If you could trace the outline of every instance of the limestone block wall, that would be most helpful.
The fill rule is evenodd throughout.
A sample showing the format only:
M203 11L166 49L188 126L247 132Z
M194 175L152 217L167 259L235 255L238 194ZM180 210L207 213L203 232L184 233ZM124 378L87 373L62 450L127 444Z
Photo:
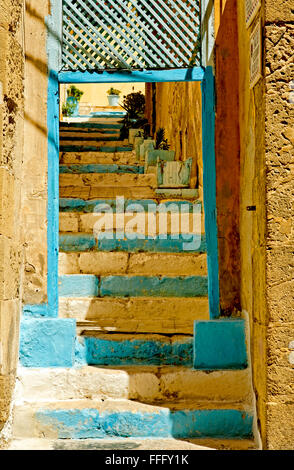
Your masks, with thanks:
M241 303L243 311L249 314L251 334L251 358L253 374L253 382L257 403L257 420L264 449L292 449L294 436L293 420L294 416L293 386L294 380L293 360L294 334L293 311L294 307L293 284L293 211L294 101L292 93L294 32L293 27L294 14L289 1L279 0L264 0L259 16L263 27L263 77L251 91L249 85L250 47L250 34L256 23L246 30L243 1L238 4L240 101L240 215L241 273ZM256 206L256 211L248 211L247 206Z
M49 1L26 0L25 27L26 60L25 65L25 124L24 157L23 212L24 220L23 229L25 240L24 290L23 297L24 304L39 304L47 302L47 170L48 166L47 141L47 89L48 85L46 45L47 33L45 22L45 18L49 13Z
M240 134L240 249L238 260L240 264L241 276L240 291L241 309L249 316L250 330L250 343L253 383L256 399L258 428L264 441L266 435L264 407L264 400L266 396L266 331L264 327L267 309L265 295L266 282L265 275L265 233L266 229L265 218L266 207L265 200L264 123L264 80L260 79L253 89L250 89L250 35L259 19L264 20L264 13L263 8L250 27L246 29L244 4L239 4L238 10L239 58L239 112ZM256 210L248 210L249 206L256 207Z
M265 40L265 84L266 88L265 105L265 158L266 198L267 209L266 218L266 297L268 312L263 325L267 330L267 397L265 405L266 415L266 446L271 449L293 449L294 433L294 362L293 357L294 341L294 285L293 274L294 228L293 222L294 210L293 202L294 194L294 177L293 173L294 155L294 64L293 56L294 44L294 15L293 2L284 0L265 0L265 26L264 30Z
M23 28L23 0L3 0L0 7L0 447L5 440L6 431L4 426L8 419L10 410L10 405L18 360L18 348L19 322L21 310L23 250L23 234L21 204L23 177L22 173L23 151L24 93L24 51Z
M193 163L191 183L191 188L199 187L201 197L202 193L202 128L201 115L202 111L201 96L201 90L199 82L191 82L189 83L157 83L153 88L156 96L152 96L152 85L148 85L146 92L147 110L147 115L156 131L161 127L165 128L167 137L169 141L171 148L176 151L176 159L183 161L193 156ZM155 106L156 112L154 117L152 110Z

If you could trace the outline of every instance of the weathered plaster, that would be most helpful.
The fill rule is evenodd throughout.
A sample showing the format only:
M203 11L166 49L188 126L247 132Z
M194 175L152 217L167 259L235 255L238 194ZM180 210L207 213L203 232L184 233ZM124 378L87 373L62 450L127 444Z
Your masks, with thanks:
M9 426L4 427L10 415L12 394L14 386L18 357L19 322L21 309L22 283L21 273L23 260L23 237L21 203L21 196L23 180L22 170L23 152L23 126L24 114L23 105L24 97L23 80L24 76L23 23L23 2L19 0L5 0L0 6L0 78L1 87L0 108L0 250L0 392L0 447L4 444L8 436Z
M37 304L46 303L47 299L47 85L48 81L47 72L46 35L45 18L48 13L49 1L41 2L35 0L26 1L25 27L26 58L25 71L25 130L24 153L24 178L22 208L24 215L25 259L23 304Z
M218 228L219 258L220 302L220 309L222 314L230 316L236 310L240 310L240 272L239 217L240 153L239 108L239 76L237 10L237 3L241 3L243 9L243 3L236 0L226 0L215 4L216 17L215 58L216 92L215 139L216 165L217 216Z

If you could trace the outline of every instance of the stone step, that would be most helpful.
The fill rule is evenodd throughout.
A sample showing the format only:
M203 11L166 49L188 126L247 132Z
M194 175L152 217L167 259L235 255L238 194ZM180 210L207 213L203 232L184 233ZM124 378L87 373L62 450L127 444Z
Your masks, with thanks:
M206 254L193 253L134 253L110 252L91 252L63 253L59 252L59 275L72 274L116 275L130 274L128 275L144 275L150 276L154 275L171 276L190 275L207 276L207 258Z
M198 439L182 439L178 440L173 438L163 439L164 438L150 439L136 439L132 438L106 439L55 439L33 438L24 439L20 438L11 441L7 450L78 450L78 451L93 450L113 451L117 450L132 451L147 450L160 452L169 450L172 451L191 451L236 450L244 451L251 450L262 450L254 440L254 438L250 439L218 439L214 438ZM151 463L156 462L153 459Z
M118 145L117 141L113 146L109 145L109 142L105 143L105 145L101 145L101 142L96 142L89 144L89 142L85 143L78 144L78 143L74 144L70 142L67 145L63 142L60 146L60 152L94 152L111 153L116 152L120 153L123 152L129 152L133 151L133 147L129 145Z
M144 187L143 186L137 187L126 187L122 186L110 187L96 187L84 186L78 185L80 186L74 186L60 187L60 199L67 199L91 200L102 199L102 200L109 199L114 199L118 197L123 197L126 199L153 199L157 198L154 189L148 186Z
M94 173L86 173L82 174L60 174L59 181L60 188L67 187L80 187L90 186L91 188L98 187L100 190L102 186L114 189L117 187L132 187L138 190L143 187L152 189L156 187L156 178L154 175L121 173L123 174L109 173L100 174Z
M90 331L112 331L124 333L150 333L174 335L178 334L193 335L195 320L209 320L209 312L208 297L202 297L187 298L177 297L166 298L158 297L135 297L129 298L107 297L102 298L94 297L88 297L68 298L64 297L59 299L59 316L63 318L68 318L75 319L79 322L79 326Z
M87 127L92 127L98 124L102 124L103 126L109 124L113 124L113 123L122 125L122 120L124 116L121 114L114 115L112 112L112 114L100 116L80 116L76 118L70 118L70 121L60 121L60 126L66 126L73 127L77 126L77 127L85 125Z
M66 131L70 130L79 131L92 131L96 132L98 128L98 130L107 130L105 129L111 130L116 129L120 130L122 127L124 125L117 120L112 120L115 122L86 122L88 121L80 122L71 122L73 123L60 122L60 126L59 127L60 131Z
M124 173L133 174L144 174L144 167L137 164L130 165L114 164L64 164L59 165L59 170L60 174L126 174Z
M81 138L70 137L62 139L61 140L61 146L68 146L73 145L78 147L79 146L87 146L104 147L102 146L110 147L114 149L117 147L129 147L129 144L127 140L120 140L120 138L115 137L112 141L110 137L105 137L104 140L97 139L92 136L89 137L93 137L89 139L87 135L85 139L85 137Z
M111 365L107 367L87 366L72 368L51 368L35 369L20 367L17 374L16 403L85 399L127 399L150 403L169 400L172 396L176 400L194 400L200 402L244 403L250 404L251 389L249 369L232 371L214 371L209 374L186 367L178 366L134 366Z
M99 331L99 327L93 328L85 326L77 326L77 332L79 335L76 342L75 351L75 365L120 366L134 366L138 367L145 366L184 366L192 368L193 364L193 337L186 335L179 335L167 336L156 334L131 334L107 333Z
M140 209L145 212L154 213L166 209L166 212L178 213L181 212L198 212L200 204L200 208L203 213L201 200L192 201L180 199L167 200L155 199L111 199L107 198L101 199L87 200L72 198L60 198L59 209L60 207L60 212L70 212L91 213L96 212L97 206L102 204L104 206L111 209L113 213L116 213L118 206L120 211L130 212L134 212L134 205L140 205Z
M109 400L104 401L96 400L73 400L56 402L32 403L25 405L16 406L14 412L14 437L21 438L59 438L63 439L112 438L126 437L137 438L227 438L252 438L253 415L251 411L247 412L242 405L233 403L229 405L214 403L207 406L199 405L185 401L176 403L161 403L157 405L144 404L127 400Z
M103 139L104 138L108 140L109 139L117 140L118 137L119 139L120 134L119 130L113 130L109 129L99 130L92 129L80 130L69 129L65 130L60 130L60 139L66 139L64 140L75 138L78 140L82 140L86 139L88 140Z
M126 212L122 214L115 214L111 212L106 214L102 212L103 208L108 206L101 205L96 205L95 213L86 214L75 212L60 212L59 217L59 228L60 232L66 232L73 233L77 232L90 233L95 233L105 227L105 229L112 228L117 231L121 230L127 233L138 233L151 236L162 234L193 233L204 233L204 217L199 214L186 214L168 213L164 214L146 213L138 213ZM135 207L139 208L139 204Z
M119 134L114 136L107 136L105 135L95 136L92 134L90 135L85 135L80 137L75 135L74 136L64 135L66 136L60 135L60 141L61 145L75 145L79 146L86 145L93 146L97 145L108 146L123 146L129 143L121 141Z
M131 151L126 152L105 152L107 153L99 152L84 152L80 153L76 152L70 152L60 153L60 163L63 164L101 164L105 165L110 164L118 164L127 165L137 164L137 159L135 153Z
M151 199L159 201L171 200L173 198L185 201L197 201L199 195L198 190L189 190L181 192L181 190L175 197L168 194L168 192L158 194L156 189L148 187L126 187L122 186L112 187L93 187L69 186L69 187L60 187L60 199L82 199L86 200L97 199L114 199L118 197L123 197L127 200L151 200Z
M132 451L144 450L161 451L174 450L189 451L215 450L215 448L234 450L241 450L255 449L256 447L253 441L244 439L240 440L215 440L213 439L205 440L206 446L196 443L190 443L189 441L179 440L172 438L165 439L161 438L153 439L136 439L132 438L106 439L56 439L34 438L23 439L19 438L11 441L7 450L69 450L73 451L76 450L83 451L88 450L113 451L117 450ZM129 457L126 456L121 459L129 459L124 462L130 463Z
M115 231L107 233L107 239L103 231L97 239L93 234L85 233L59 233L59 251L65 252L100 251L106 251L108 252L117 251L133 253L143 252L156 253L180 253L187 252L202 253L206 252L206 241L204 235L186 234L180 234L175 240L175 235L167 235L164 238L160 235L148 238L134 238L132 233L117 233Z
M208 293L208 281L207 276L180 276L176 277L164 276L134 276L130 275L126 276L121 275L117 276L100 276L79 274L67 275L59 276L58 283L59 297L119 297L123 298L144 297L205 297Z

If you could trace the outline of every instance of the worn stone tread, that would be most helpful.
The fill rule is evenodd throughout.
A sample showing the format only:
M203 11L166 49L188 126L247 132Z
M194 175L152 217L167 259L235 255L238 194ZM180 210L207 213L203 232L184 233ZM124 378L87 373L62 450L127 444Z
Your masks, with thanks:
M202 371L194 370L190 367L174 366L151 366L141 365L132 366L85 366L73 369L58 368L54 369L50 368L36 369L20 367L18 371L18 394L24 402L38 402L60 400L68 400L87 397L91 399L100 398L123 398L148 402L155 401L167 401L171 396L179 400L187 399L205 402L212 400L219 402L241 402L250 404L250 397L251 389L249 369L230 371L215 371L208 374ZM105 334L101 337L114 336ZM149 335L149 339L155 337Z
M105 330L132 333L154 333L177 334L193 334L194 320L209 320L209 314L208 299L204 297L192 298L162 298L158 297L152 298L90 298L86 298L60 298L59 307L59 316L65 318L74 318L79 321L87 321L91 322L91 327L96 326Z
M180 212L171 214L170 212L165 215L144 212L140 213L125 212L122 222L122 217L118 217L111 212L108 216L102 212L104 208L109 206L104 206L102 201L100 207L101 208L99 213L99 202L95 209L95 213L90 213L86 214L77 212L60 212L59 217L59 228L60 232L76 232L93 233L96 223L101 221L112 226L116 230L121 230L128 231L128 225L130 226L129 230L153 236L161 233L165 233L169 234L182 232L183 233L196 232L204 233L204 216L196 214L182 215ZM136 229L129 223L136 220ZM138 205L141 203L138 200Z
M172 438L167 439L159 438L155 440L153 439L136 439L130 438L120 439L116 441L113 439L80 439L76 440L72 439L67 439L51 440L43 438L33 438L29 439L13 439L7 450L82 450L125 450L123 451L155 450L215 450L212 448L206 447L181 440L172 439Z
M104 252L96 252L86 253L82 252L76 253L65 253L59 252L59 274L86 274L105 275L110 274L114 275L123 274L152 275L207 275L207 258L206 254L196 253L136 253Z
M75 187L82 186L80 187L90 186L92 189L97 187L101 190L105 187L113 188L120 187L129 187L134 188L138 191L145 187L152 189L156 187L156 179L154 175L139 174L127 174L105 173L101 174L95 173L85 173L81 174L60 174L59 180L60 188L65 187Z

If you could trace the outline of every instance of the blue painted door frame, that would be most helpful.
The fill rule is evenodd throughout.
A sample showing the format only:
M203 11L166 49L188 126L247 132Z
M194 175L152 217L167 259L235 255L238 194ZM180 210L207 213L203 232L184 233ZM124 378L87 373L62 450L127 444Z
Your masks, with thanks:
M48 104L47 115L48 137L48 207L47 254L48 274L47 289L48 303L38 306L26 306L28 315L58 317L58 263L59 241L59 83L92 83L151 82L200 81L202 85L203 173L205 224L205 229L207 241L208 275L209 305L211 318L217 318L219 314L218 247L217 239L215 167L214 128L214 80L212 67L198 67L186 69L122 72L102 72L97 73L61 72L62 66L62 56L61 52L62 38L62 0L50 0L50 14L46 18L47 32L48 80ZM212 0L202 0L202 15L206 11ZM207 56L202 50L202 61ZM202 18L205 32L205 18Z
M59 248L58 244L59 222L59 83L95 83L150 82L178 82L201 81L202 99L203 171L204 205L208 271L208 290L210 318L219 318L219 283L217 230L216 211L216 176L215 163L214 80L213 72L211 66L204 69L184 69L164 71L156 71L124 73L119 72L113 73L95 73L65 72L57 73L52 71L49 75L48 86L48 286L48 305L45 316L58 317L58 254Z

